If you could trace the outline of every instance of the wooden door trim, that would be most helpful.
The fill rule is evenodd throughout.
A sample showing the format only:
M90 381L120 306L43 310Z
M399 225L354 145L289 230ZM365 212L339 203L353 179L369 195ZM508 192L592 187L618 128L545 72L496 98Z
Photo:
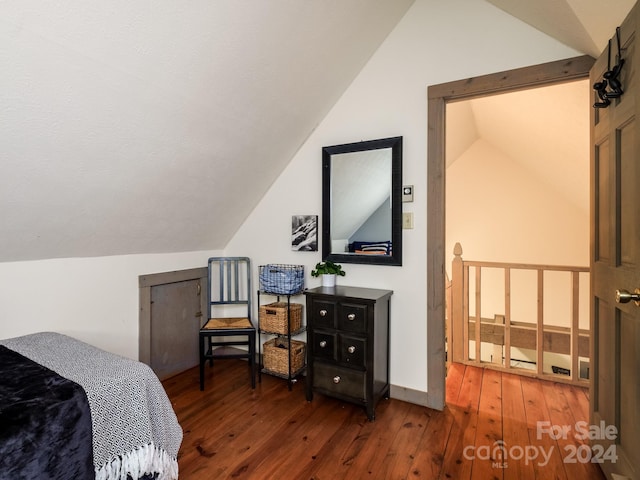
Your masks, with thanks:
M154 274L148 274L139 276L139 287L142 288L165 284L191 280L201 278L206 278L208 274L207 267L200 267L196 268L176 271L163 272Z
M428 351L427 380L427 406L438 409L444 408L445 390L445 353L444 349L445 327L445 181L446 166L445 151L445 122L446 104L449 102L500 93L504 93L587 78L595 60L589 56L581 56L568 59L436 85L428 86L427 213L427 347Z

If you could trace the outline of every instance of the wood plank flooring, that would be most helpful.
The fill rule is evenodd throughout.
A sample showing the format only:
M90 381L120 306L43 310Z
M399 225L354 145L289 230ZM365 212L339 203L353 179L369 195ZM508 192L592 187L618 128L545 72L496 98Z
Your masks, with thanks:
M181 480L248 479L304 480L401 479L507 480L560 479L601 480L605 478L597 465L580 461L573 453L584 453L583 441L575 438L575 426L578 421L588 422L588 392L582 388L461 365L451 365L447 380L447 408L442 412L392 399L378 404L375 422L368 422L363 408L316 394L312 403L305 400L303 380L289 391L284 380L264 374L255 391L250 388L246 363L239 360L223 360L212 369L207 367L205 391L200 393L197 367L163 382L184 431L184 437L178 458ZM550 434L541 431L542 425L572 428L565 438L554 439Z

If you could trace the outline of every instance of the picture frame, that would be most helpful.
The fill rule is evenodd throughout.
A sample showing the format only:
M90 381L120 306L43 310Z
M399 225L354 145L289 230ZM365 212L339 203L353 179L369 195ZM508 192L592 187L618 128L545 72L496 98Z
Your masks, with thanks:
M318 251L318 215L293 215L291 223L291 242L292 250L297 251Z

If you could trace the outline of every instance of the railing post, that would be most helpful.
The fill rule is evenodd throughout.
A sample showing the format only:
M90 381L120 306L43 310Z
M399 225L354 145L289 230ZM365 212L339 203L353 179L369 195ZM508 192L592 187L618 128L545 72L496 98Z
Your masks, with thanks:
M505 278L505 305L504 328L504 366L509 369L511 368L511 268L504 268Z
M497 365L504 366L503 359L504 340L505 336L504 335L506 331L504 326L505 326L505 315L494 315L494 323L498 325L503 325L503 340L502 344L494 343L493 346L492 359L492 363ZM494 329L494 339L496 334Z
M570 332L571 346L571 352L570 356L571 360L571 377L572 381L577 382L579 379L579 363L578 359L579 355L579 304L579 293L580 289L579 278L579 272L574 271L571 273L572 283L572 315Z
M544 270L541 268L537 270L537 311L536 334L536 357L537 371L538 375L542 375L544 372Z
M463 299L464 287L464 269L462 257L462 248L460 243L456 243L454 249L454 258L452 264L451 293L451 328L452 348L451 357L453 362L465 362L463 351L464 339L463 330L464 316L463 311L464 297Z
M482 363L481 354L481 341L482 319L481 313L482 309L482 302L481 287L482 283L481 278L481 268L476 266L475 271L475 327L474 336L475 350L474 359L478 364Z
M452 338L452 317L451 308L452 302L451 293L451 281L447 272L445 270L446 286L445 328L446 350L446 364L447 370L452 361L453 350L452 347L453 343Z

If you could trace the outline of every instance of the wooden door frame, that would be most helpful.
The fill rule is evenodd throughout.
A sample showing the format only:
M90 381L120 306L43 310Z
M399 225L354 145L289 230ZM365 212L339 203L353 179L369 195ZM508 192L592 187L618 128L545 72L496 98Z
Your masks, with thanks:
M589 72L595 60L589 56L581 56L568 59L436 85L428 86L427 215L427 344L429 362L427 366L427 403L430 408L443 409L445 402L445 275L445 241L446 219L445 215L446 149L445 124L446 118L446 106L448 102L522 90L531 88L589 78Z

